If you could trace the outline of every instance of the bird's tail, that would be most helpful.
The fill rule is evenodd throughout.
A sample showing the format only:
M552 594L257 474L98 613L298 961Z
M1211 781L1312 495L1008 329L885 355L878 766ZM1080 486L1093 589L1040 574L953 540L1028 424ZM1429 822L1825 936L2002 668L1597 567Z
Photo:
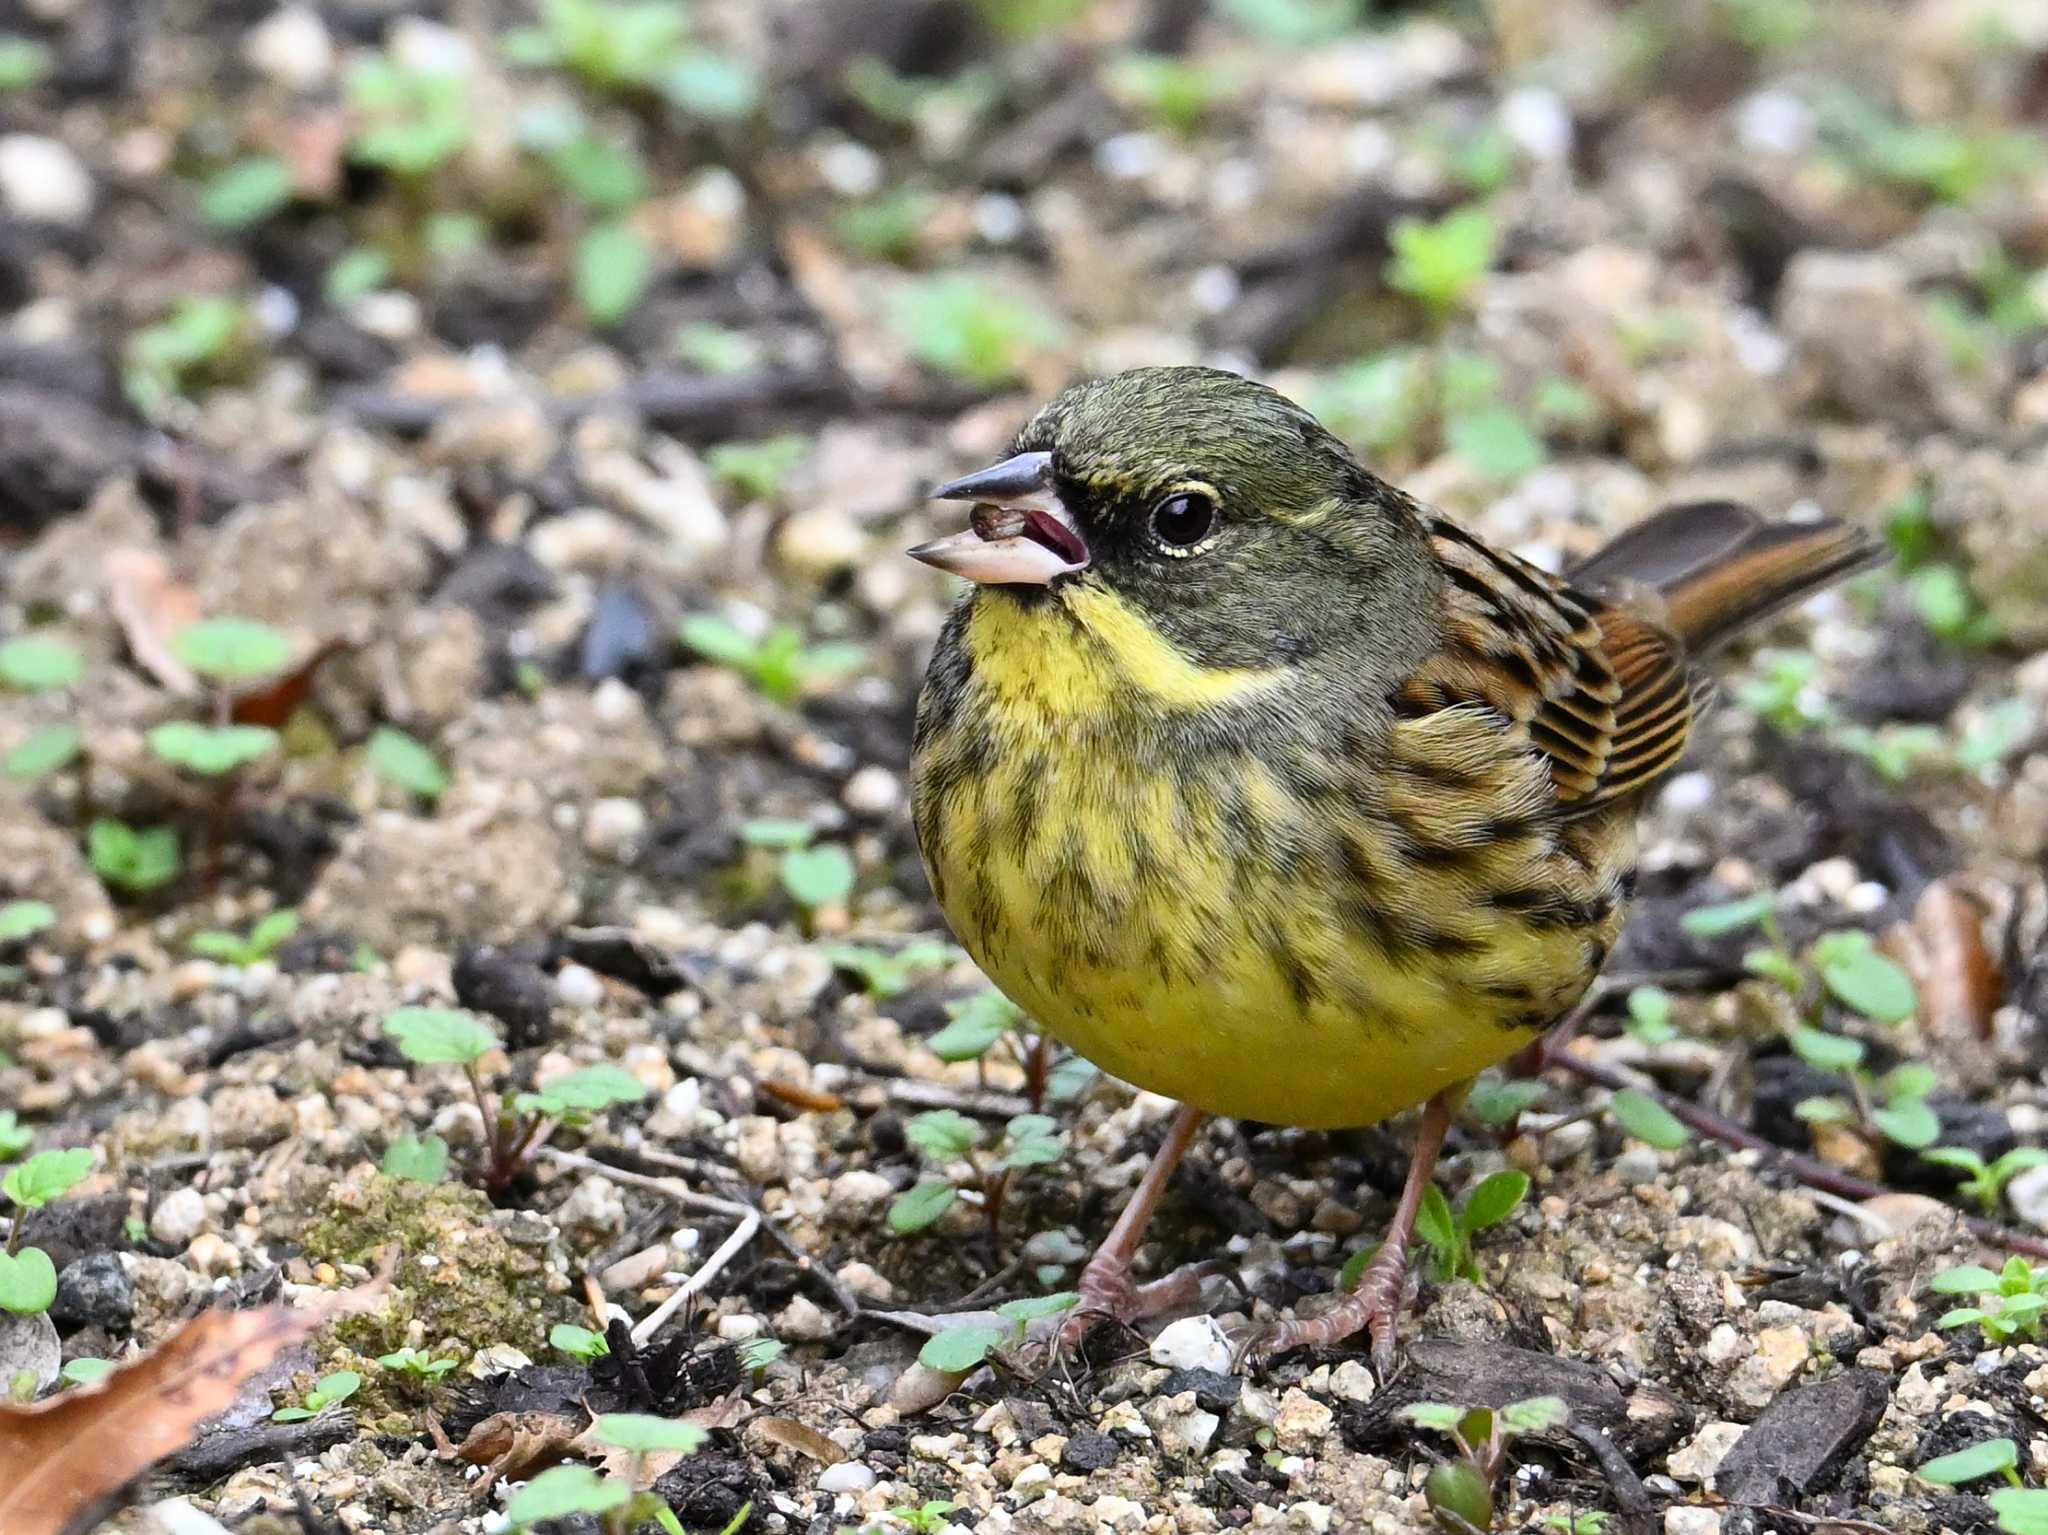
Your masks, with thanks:
M1701 502L1667 507L1620 535L1569 573L1573 586L1629 603L1630 592L1654 591L1663 624L1694 657L1708 653L1739 630L1857 570L1882 562L1888 551L1861 529L1833 520L1769 523L1749 508L1728 502Z

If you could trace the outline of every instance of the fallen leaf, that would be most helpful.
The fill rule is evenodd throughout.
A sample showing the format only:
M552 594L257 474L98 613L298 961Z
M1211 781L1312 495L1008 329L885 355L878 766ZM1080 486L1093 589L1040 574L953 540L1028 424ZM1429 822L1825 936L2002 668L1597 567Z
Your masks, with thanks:
M242 1383L334 1317L358 1311L380 1301L388 1281L382 1276L369 1284L305 1309L277 1305L242 1311L212 1310L192 1319L148 1353L114 1370L100 1381L34 1404L0 1406L0 1528L8 1535L59 1535L82 1509L121 1488L155 1462L192 1441L203 1423L231 1405Z
M167 559L156 551L138 548L119 548L108 552L103 559L109 606L136 661L169 690L182 696L196 696L201 689L196 676L172 653L171 642L178 633L200 620L204 613L198 592L174 574Z
M232 700L231 717L234 723L260 725L282 730L309 694L316 673L327 659L347 646L347 641L331 637L319 645L299 664L236 694Z
M689 1457L689 1452L661 1450L636 1454L597 1438L594 1426L579 1436L573 1448L575 1453L597 1460L606 1474L628 1480L637 1473L644 1483L652 1483ZM731 1427L738 1418L744 1400L736 1390L681 1415L675 1420L707 1431Z
M820 1431L791 1417L769 1416L754 1421L753 1428L767 1443L794 1451L826 1467L847 1459L846 1452Z
M459 1446L442 1442L438 1452L445 1459L458 1459L485 1467L487 1471L475 1491L480 1500L500 1476L521 1480L577 1455L583 1426L568 1418L543 1412L501 1412L485 1418L474 1425Z
M1909 922L1891 930L1884 947L1910 971L1919 993L1923 1023L1934 1038L1958 1043L1990 1040L1993 1016L2001 1000L2003 987L1998 965L1984 939L1984 911L1976 898L1947 877L1930 882L1919 898Z

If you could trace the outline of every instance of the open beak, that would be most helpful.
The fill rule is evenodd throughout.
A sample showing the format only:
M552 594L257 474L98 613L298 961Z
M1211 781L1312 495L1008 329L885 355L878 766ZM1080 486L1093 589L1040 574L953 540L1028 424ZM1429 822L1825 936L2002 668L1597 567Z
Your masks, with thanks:
M931 493L934 499L976 502L968 530L908 550L912 558L981 584L1049 585L1055 578L1085 569L1091 560L1087 545L1055 490L1050 452L1021 453L989 468L939 486Z

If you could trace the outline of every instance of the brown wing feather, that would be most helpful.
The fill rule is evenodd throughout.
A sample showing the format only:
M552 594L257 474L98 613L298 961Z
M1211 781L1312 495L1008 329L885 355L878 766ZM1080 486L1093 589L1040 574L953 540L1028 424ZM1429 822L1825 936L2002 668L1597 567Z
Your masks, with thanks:
M1446 579L1444 630L1439 648L1395 695L1396 708L1418 713L1464 703L1480 703L1519 728L1546 762L1559 800L1577 815L1632 792L1668 769L1684 748L1692 716L1692 693L1680 645L1652 622L1619 608L1599 606L1564 582L1485 544L1447 520L1435 518L1429 528Z

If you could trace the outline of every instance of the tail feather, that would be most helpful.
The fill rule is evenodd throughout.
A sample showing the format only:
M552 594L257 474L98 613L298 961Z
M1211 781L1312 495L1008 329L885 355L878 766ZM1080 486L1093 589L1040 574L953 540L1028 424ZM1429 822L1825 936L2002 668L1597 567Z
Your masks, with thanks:
M1647 588L1658 594L1661 620L1694 658L1708 653L1743 628L1853 572L1881 562L1888 551L1863 530L1834 520L1769 523L1748 508L1724 501L1668 507L1625 532L1570 572L1571 584L1594 594L1609 593L1626 602L1625 591Z

